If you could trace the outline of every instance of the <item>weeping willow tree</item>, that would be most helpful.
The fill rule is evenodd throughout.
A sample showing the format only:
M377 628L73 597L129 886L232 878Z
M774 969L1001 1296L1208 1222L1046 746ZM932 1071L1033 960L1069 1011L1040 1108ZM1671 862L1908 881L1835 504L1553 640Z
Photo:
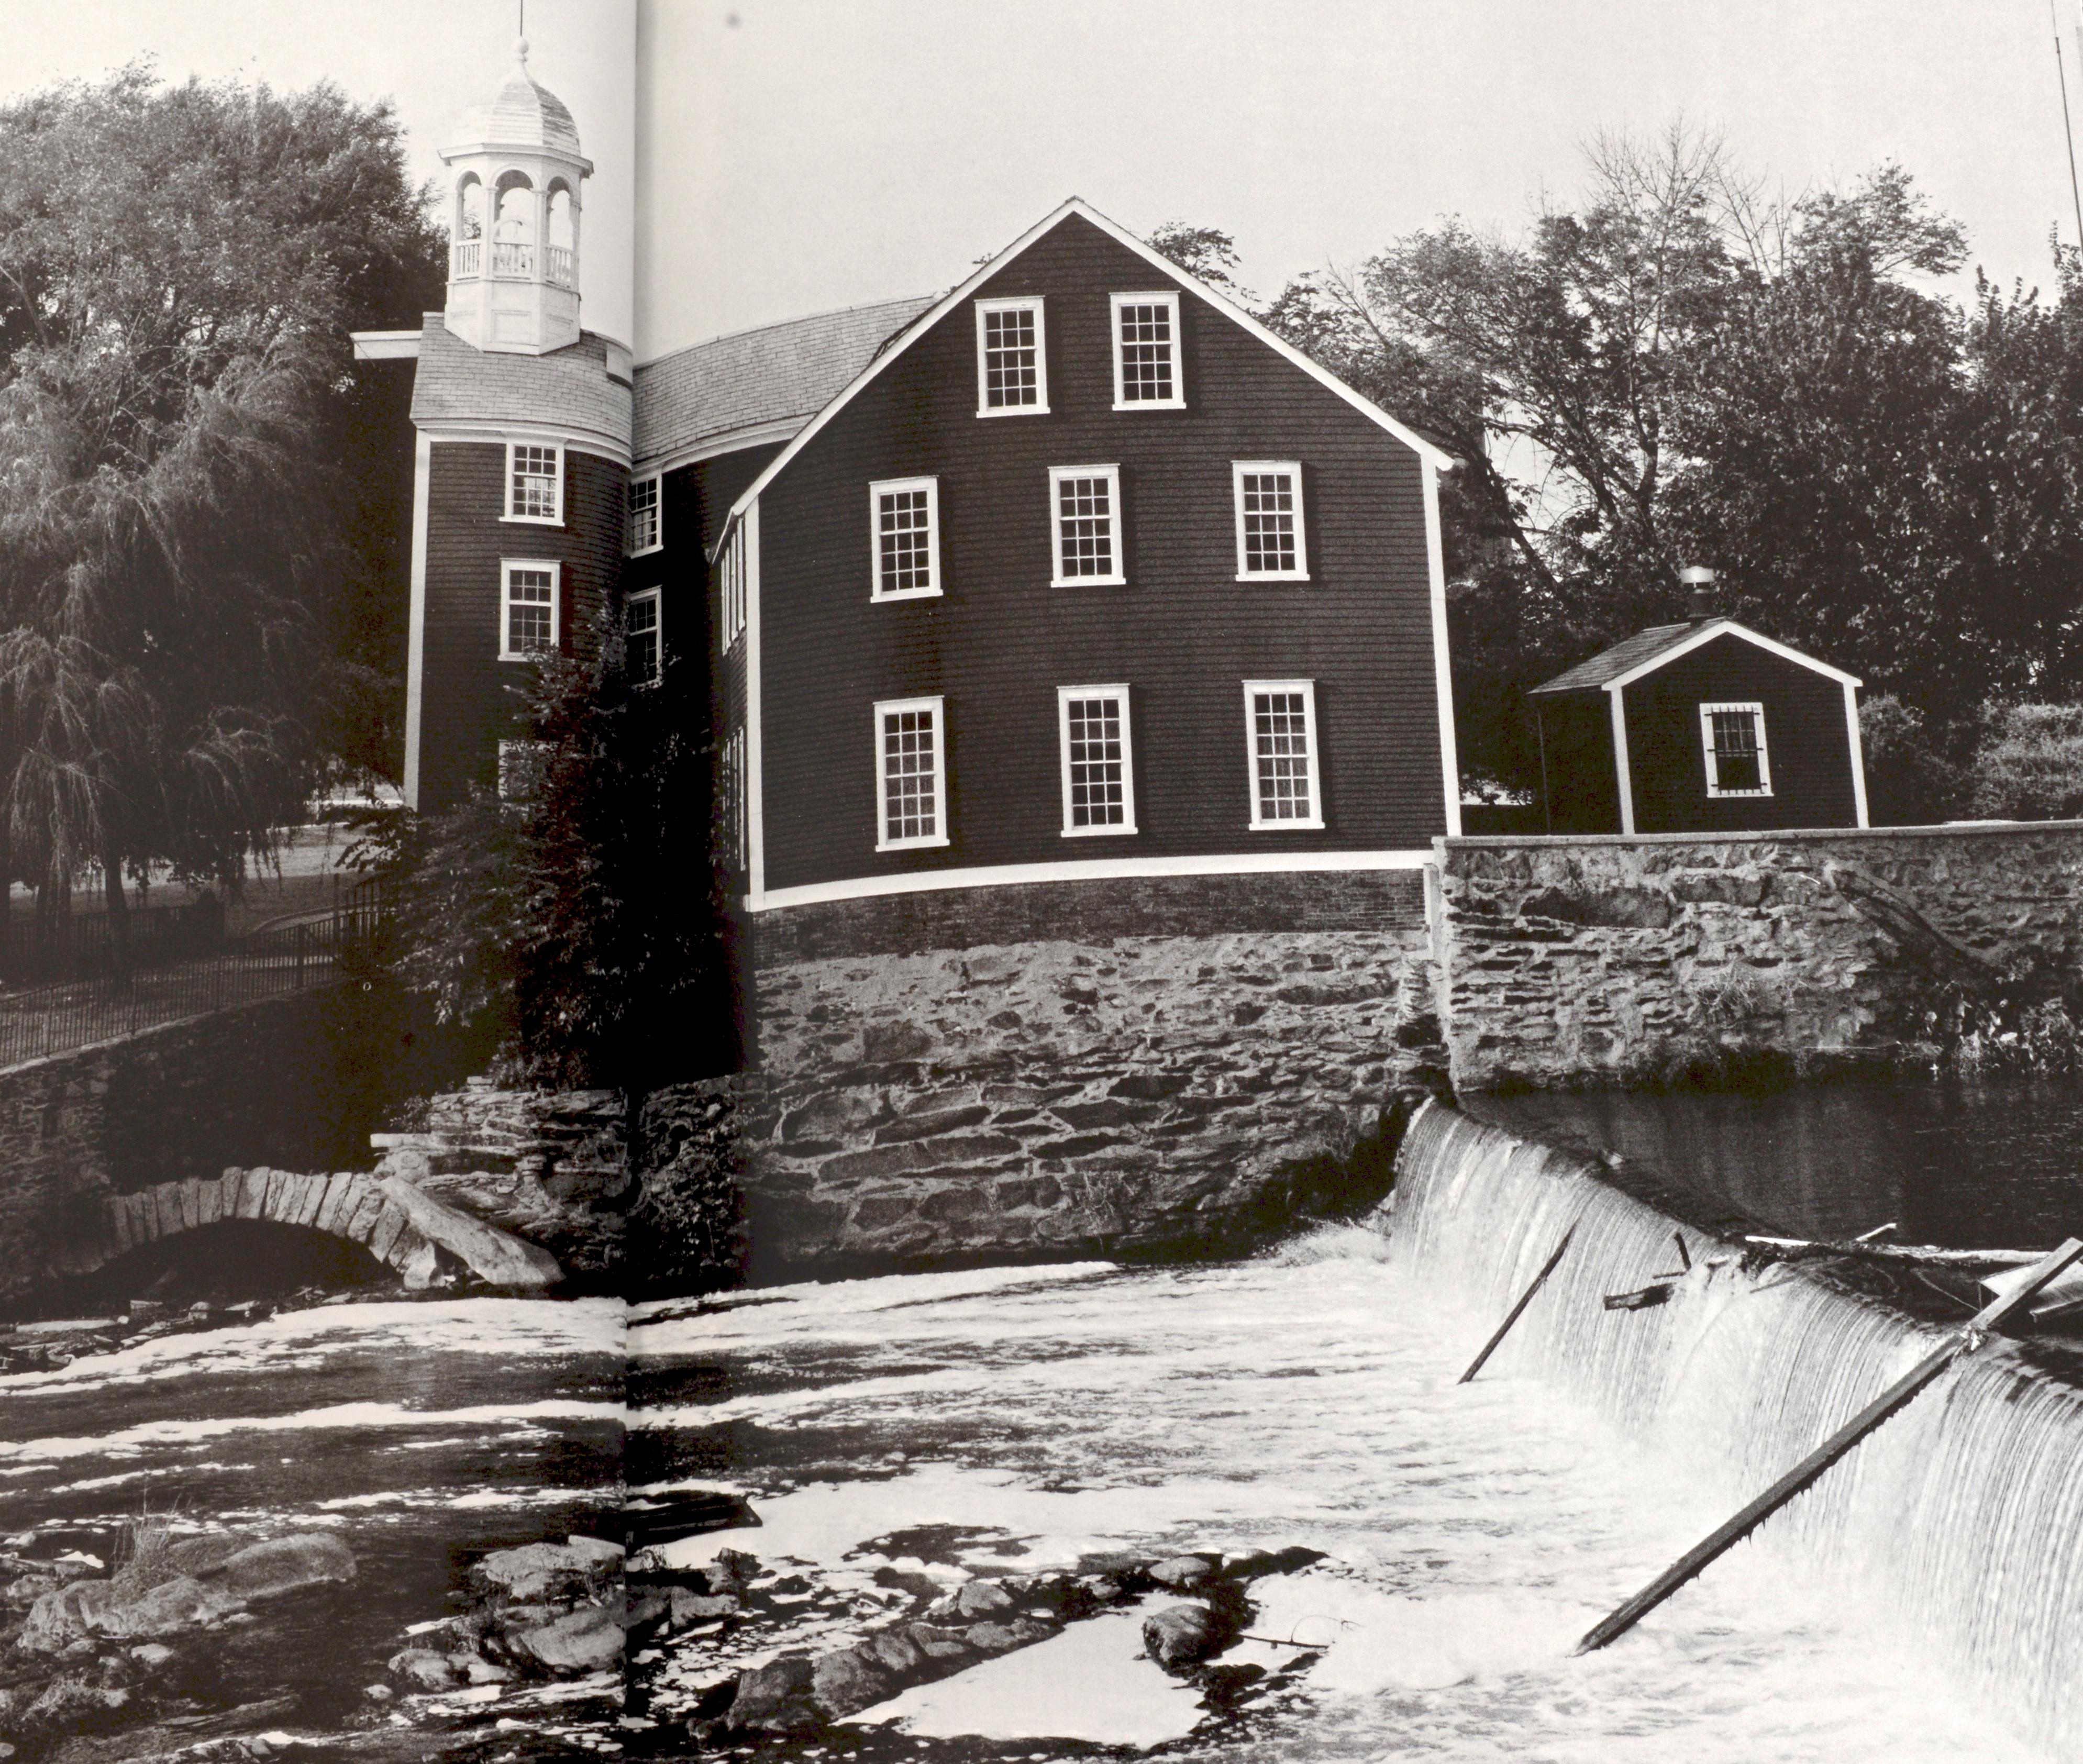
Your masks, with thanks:
M124 875L166 863L184 876L234 883L302 802L317 761L323 683L334 674L341 604L353 600L357 547L349 525L358 436L348 331L409 319L439 287L441 255L387 106L360 107L327 85L289 96L234 85L166 87L135 67L101 84L61 86L0 110L0 858L6 876L64 898L84 871L99 870L120 949L125 943Z

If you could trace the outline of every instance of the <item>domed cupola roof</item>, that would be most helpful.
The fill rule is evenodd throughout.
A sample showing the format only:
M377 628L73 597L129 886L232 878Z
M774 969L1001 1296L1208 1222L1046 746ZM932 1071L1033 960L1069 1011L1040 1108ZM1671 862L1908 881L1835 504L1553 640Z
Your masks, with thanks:
M516 42L516 65L491 101L466 110L456 125L458 147L466 145L551 151L579 156L581 147L573 118L566 104L531 78L526 69L527 41L523 37Z

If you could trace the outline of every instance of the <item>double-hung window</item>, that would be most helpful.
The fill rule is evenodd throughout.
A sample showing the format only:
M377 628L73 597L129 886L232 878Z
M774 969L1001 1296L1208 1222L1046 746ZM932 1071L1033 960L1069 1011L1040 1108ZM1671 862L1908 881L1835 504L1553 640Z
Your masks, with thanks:
M1293 462L1236 462L1232 464L1237 553L1237 580L1307 581L1308 577L1299 464Z
M659 476L654 475L630 480L627 493L626 554L633 556L658 550L662 542Z
M742 521L733 525L725 539L719 561L720 627L723 649L727 652L746 627L747 608L746 586L746 552L744 524Z
M1059 687L1058 702L1064 838L1136 833L1129 711L1129 690L1126 685Z
M1054 568L1053 585L1122 585L1125 582L1121 549L1119 473L1116 465L1054 467L1050 471Z
M564 450L560 445L509 442L507 449L507 492L503 520L551 525L561 524Z
M878 851L947 846L944 698L939 696L877 703L874 707L878 787Z
M1251 796L1250 827L1255 830L1320 829L1323 826L1320 769L1312 682L1306 680L1249 681L1244 683Z
M1705 703L1699 707L1708 796L1713 798L1770 796L1772 793L1763 705L1760 701Z
M560 639L560 563L554 560L509 560L502 563L500 660L524 660L557 648Z
M871 487L872 599L878 601L936 596L941 593L939 560L936 478L926 477L873 483Z
M975 302L978 382L978 415L982 417L1049 413L1046 334L1043 299L1037 298L984 300Z
M625 652L627 677L633 685L645 686L657 683L662 677L663 654L662 645L661 589L655 587L630 593L625 607Z
M1179 349L1179 297L1176 292L1112 295L1115 391L1113 408L1118 411L1185 407Z

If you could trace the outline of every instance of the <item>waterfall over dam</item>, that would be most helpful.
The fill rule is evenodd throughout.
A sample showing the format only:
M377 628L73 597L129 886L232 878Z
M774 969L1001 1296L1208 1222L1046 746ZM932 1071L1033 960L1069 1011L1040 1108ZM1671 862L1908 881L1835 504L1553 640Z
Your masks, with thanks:
M1622 1431L1726 1494L1729 1511L1767 1485L1937 1344L1942 1333L1805 1269L1781 1264L1747 1272L1738 1253L1612 1186L1587 1159L1524 1141L1435 1104L1422 1110L1404 1140L1386 1217L1392 1263L1501 1319L1574 1225L1572 1248L1483 1375L1532 1378L1593 1407ZM2063 1757L2083 1756L2083 1391L2038 1366L2014 1343L1990 1340L1765 1525L1823 1584L1880 1611L2030 1738ZM1672 1233L1683 1228L1695 1263L1661 1308L1608 1312L1602 1296L1637 1289L1679 1265ZM1687 1590L1665 1608L1668 1621L1684 1622ZM1615 1605L1637 1588L1604 1589Z

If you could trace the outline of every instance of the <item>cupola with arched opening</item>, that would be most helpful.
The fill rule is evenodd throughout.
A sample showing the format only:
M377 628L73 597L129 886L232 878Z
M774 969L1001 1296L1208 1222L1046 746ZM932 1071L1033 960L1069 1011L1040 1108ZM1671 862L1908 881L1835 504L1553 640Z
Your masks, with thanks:
M459 123L458 144L440 150L450 179L450 272L444 322L448 331L483 351L541 354L568 346L579 339L581 186L589 171L569 109L528 74L526 39L517 43L517 65L490 102L467 112Z

